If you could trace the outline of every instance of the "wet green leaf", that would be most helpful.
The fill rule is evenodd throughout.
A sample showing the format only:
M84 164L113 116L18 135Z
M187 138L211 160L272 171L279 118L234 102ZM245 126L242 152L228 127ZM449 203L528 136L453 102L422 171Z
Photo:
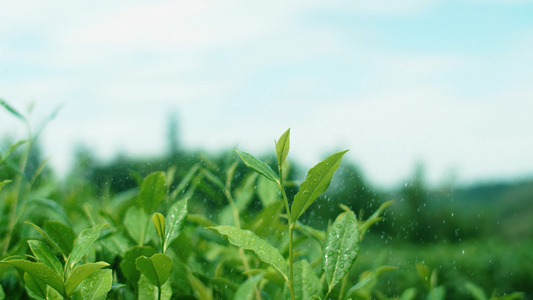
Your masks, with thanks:
M60 277L63 277L63 267L61 263L48 247L43 242L36 240L27 240L32 252L39 262L43 263L56 271Z
M84 230L78 235L71 253L67 261L67 267L71 268L89 251L93 244L98 238L103 227L108 224L99 224L95 226Z
M50 245L62 254L65 260L67 259L67 254L62 251L62 250L57 243L53 240L51 238L43 229L36 225L30 222L28 222L26 221L25 223L30 225L36 229Z
M357 221L353 212L349 211L340 214L336 219L329 229L323 247L323 268L324 268L329 291L331 291L336 284L344 278L355 261L359 250L359 233L357 225Z
M128 280L131 284L136 285L139 280L142 274L137 270L135 261L138 257L143 256L149 257L155 254L155 250L151 247L147 246L134 246L125 252L123 259L120 264L120 267L124 275Z
M52 220L48 220L44 222L44 230L54 242L58 245L61 250L67 257L71 252L73 248L76 237L75 233L71 227L63 223L56 221Z
M143 182L140 189L139 197L145 212L145 213L149 215L156 211L159 206L166 196L167 190L165 174L164 172L153 172L146 177Z
M47 291L47 286L45 282L35 277L31 274L25 271L24 275L24 279L26 287L27 288L34 294L33 296L37 297L40 299L46 299Z
M171 274L173 265L172 260L167 255L163 254L155 254L150 257L141 256L136 259L136 267L149 281L151 283L159 288L167 281Z
M49 285L60 293L64 295L65 291L62 278L53 269L46 265L42 263L38 262L31 262L26 260L18 259L12 259L8 258L1 261L3 263L9 264L19 269L29 273L34 277L41 280L45 283Z
M263 162L253 156L252 155L245 152L237 151L238 150L235 151L243 161L245 164L247 166L268 179L274 182L279 182L279 180L278 176L274 173L270 167Z
M252 300L256 298L254 298L255 294L255 289L257 285L262 278L264 274L258 274L248 279L238 287L233 299L238 300L236 299Z
M320 280L307 260L302 260L294 263L294 292L296 300L306 300L311 299L315 296L321 296L321 284Z
M113 275L111 269L105 269L103 270L98 270L91 274L80 283L79 287L80 298L86 300L84 299L99 300L105 300L109 291L111 290L112 286Z
M278 159L278 166L282 166L285 160L288 155L290 146L290 128L285 131L275 143L276 147L277 161Z
M187 217L188 202L188 198L185 198L174 203L170 208L167 214L167 218L165 221L164 240L163 253L170 245L179 235L184 225L185 221Z
M297 220L313 202L317 199L319 195L326 191L329 186L334 173L340 164L342 157L349 150L347 150L333 154L310 169L304 182L301 184L299 192L295 195L294 200L291 206L291 216L293 221Z
M394 266L381 266L376 269L370 272L371 271L366 271L358 283L348 290L346 297L350 297L359 298L358 295L370 295L371 289L377 284L379 277L386 273L398 269Z
M270 265L288 282L288 266L285 260L279 251L267 242L259 237L254 233L252 231L240 229L233 226L215 226L217 227L211 227L229 238L230 243L248 250L252 250L261 260Z
M98 262L94 263L90 263L77 266L72 272L67 279L65 283L65 291L67 295L71 295L75 288L86 278L95 272L102 268L109 266L109 264L105 262Z

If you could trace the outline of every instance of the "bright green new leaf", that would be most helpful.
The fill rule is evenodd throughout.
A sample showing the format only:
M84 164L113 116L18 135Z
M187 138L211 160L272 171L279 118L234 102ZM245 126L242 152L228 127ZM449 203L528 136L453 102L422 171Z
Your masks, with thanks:
M36 240L27 240L32 252L39 262L41 262L50 267L56 271L60 277L63 277L63 267L61 263L48 247L43 242Z
M153 172L146 177L143 182L141 186L139 194L141 202L145 212L148 214L154 213L166 196L167 190L165 174L164 172Z
M136 267L151 283L159 288L167 281L171 274L173 265L172 260L167 255L163 254L155 254L148 258L144 256L141 256L136 259Z
M261 260L270 265L288 282L288 266L285 260L279 251L267 242L259 237L252 231L240 229L233 226L215 226L217 227L211 227L229 238L230 243L248 250L252 250Z
M307 260L302 260L294 263L294 292L296 300L306 300L311 299L315 296L321 296L321 285L320 280Z
M291 216L293 221L296 221L313 202L317 199L319 195L326 191L329 186L334 173L340 164L342 157L349 150L347 150L333 154L309 170L305 181L301 184L299 192L295 195L294 200L291 206Z
M78 235L71 253L67 261L67 267L71 268L89 251L93 244L98 238L103 227L104 227L108 224L99 224L95 226L84 230Z
M24 276L24 280L26 287L30 291L37 297L40 299L46 299L47 291L47 286L45 282L35 277L31 274L25 271Z
M264 275L262 274L258 274L248 279L238 287L233 299L238 300L242 299L247 300L253 300L255 295L255 288Z
M185 221L187 217L188 209L188 198L185 198L174 203L170 208L167 214L167 217L165 221L163 253L170 245L179 235L184 225Z
M62 278L53 269L46 265L42 263L31 262L26 260L20 259L8 259L1 260L2 263L6 263L11 265L19 269L29 273L34 277L41 280L45 283L49 285L60 293L64 295L65 291Z
M71 227L63 223L56 221L52 220L48 220L44 222L44 230L49 236L60 248L62 253L63 253L67 256L70 254L73 248L76 237L75 233Z
M77 266L72 272L69 276L65 282L65 291L67 296L71 295L75 288L86 278L95 272L102 268L109 266L109 264L105 262L98 262L94 263L90 263Z
M472 297L476 300L486 300L488 299L483 289L477 285L471 282L467 282L465 285L465 286L470 293Z
M281 201L280 192L278 185L276 183L269 180L264 177L260 177L257 186L257 194L260 200L263 207L267 207L272 204Z
M101 270L98 270L90 275L81 282L78 289L80 294L80 298L82 299L101 300L105 300L109 291L111 290L113 277L111 269L105 269Z
M136 259L141 256L149 257L155 254L155 250L151 247L147 246L135 246L126 251L120 264L120 269L121 267L122 272L126 278L131 284L136 285L139 280L141 273L137 270L136 265Z
M127 230L133 238L138 244L142 246L144 244L144 240L146 236L147 227L149 215L142 209L135 206L132 206L127 210L124 221L124 224Z
M155 227L160 238L163 239L165 230L165 217L160 213L154 213L154 214L152 217L152 221Z
M290 128L283 133L275 144L276 146L276 151L278 162L278 166L282 166L285 160L288 155L290 146Z
M139 281L138 288L138 300L170 300L172 296L172 287L170 281L167 281L161 288L161 299L158 298L158 287L154 287L154 285L148 281L148 280L145 276L141 276Z
M278 176L274 173L270 167L263 162L248 153L235 150L236 153L238 154L245 164L247 166L260 174L264 176L268 179L274 182L279 182L279 180Z
M351 211L340 214L336 219L329 229L323 247L323 268L324 268L329 291L331 291L336 284L344 278L355 261L359 250L359 233L354 212Z
M2 180L4 181L0 181L0 191L1 191L4 185L11 182L11 180Z

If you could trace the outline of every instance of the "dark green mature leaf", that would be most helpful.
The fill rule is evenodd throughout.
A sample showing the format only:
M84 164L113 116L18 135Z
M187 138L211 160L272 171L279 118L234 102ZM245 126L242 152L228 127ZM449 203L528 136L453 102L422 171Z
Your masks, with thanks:
M134 246L125 252L122 262L120 263L120 267L124 275L128 280L132 284L136 285L139 280L141 273L137 270L136 265L136 259L141 256L149 257L155 254L155 250L151 247L146 246L140 247L142 246Z
M188 197L173 204L170 208L167 215L165 222L164 238L163 253L170 245L179 235L184 225L185 221L187 217L188 209Z
M260 174L264 176L268 179L274 182L279 182L279 180L278 176L274 173L270 167L263 162L248 153L235 150L235 151L247 166Z
M50 267L56 271L60 277L63 277L63 267L61 263L48 247L43 242L36 240L27 240L32 252L39 262L41 262Z
M315 296L322 296L321 291L321 285L320 280L307 260L302 260L294 263L294 292L296 300L306 300L311 299Z
M24 275L24 279L26 287L37 297L40 299L46 299L47 291L47 286L45 282L40 279L37 278L31 274L25 271Z
M340 164L342 157L349 150L345 150L334 154L330 156L309 170L305 181L301 184L299 192L295 195L294 200L291 206L291 216L293 221L296 221L313 202L317 199L319 195L326 191L329 186L334 173Z
M36 229L50 245L60 252L63 256L66 261L68 254L64 253L57 243L53 240L51 238L45 231L38 226L30 222L28 222L26 221L25 223L30 225Z
M105 262L98 262L94 263L90 263L77 266L72 272L69 276L65 283L65 291L67 296L71 295L75 288L86 278L95 272L102 268L109 266L109 264Z
M70 254L73 248L76 237L75 233L71 227L63 223L56 221L52 220L48 220L44 222L44 229L49 236L60 248L62 253L63 253L67 256Z
M98 238L103 227L104 227L108 224L99 224L95 226L84 230L78 235L71 253L67 261L67 267L71 268L89 251L93 244Z
M94 300L98 299L105 300L108 293L111 290L113 277L111 269L105 269L103 270L98 270L90 275L84 280L79 284L80 298L83 299L89 299Z
M167 255L158 253L150 257L141 256L136 259L136 267L151 283L159 288L167 281L170 276L172 272L173 264L171 259Z
M165 174L164 172L153 172L146 177L143 182L141 186L139 196L144 210L147 214L151 214L156 211L159 206L166 196L167 190Z
M240 229L233 226L215 226L217 227L211 227L229 238L230 243L248 250L252 250L261 260L270 265L288 282L288 266L285 260L279 251L267 242L259 237L254 233L252 231Z
M61 294L65 295L65 291L62 278L53 269L46 265L42 263L31 262L26 260L20 259L12 259L8 258L1 261L3 263L9 264L19 269L29 273L34 277L41 280L55 289Z
M278 162L278 166L282 166L285 160L288 155L290 146L290 128L283 133L275 144L276 144L276 151Z
M254 299L255 292L255 288L260 280L262 279L263 275L264 274L259 274L247 279L244 283L239 286L235 294L233 299L237 299L252 300Z
M349 211L340 214L330 228L327 234L326 239L323 245L323 253L324 257L323 262L323 268L324 268L329 291L340 281L344 278L355 261L359 250L359 233L357 225L357 221L353 212Z

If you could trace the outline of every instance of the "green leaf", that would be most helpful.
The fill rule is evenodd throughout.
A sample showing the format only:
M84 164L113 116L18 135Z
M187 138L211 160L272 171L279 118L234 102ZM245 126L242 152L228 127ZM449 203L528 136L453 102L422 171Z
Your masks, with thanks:
M431 284L431 269L427 266L422 263L418 262L416 265L417 272L424 285L428 292L429 291L434 287Z
M347 150L333 154L309 170L305 181L301 184L299 192L295 195L294 200L291 206L291 216L293 221L296 221L313 202L317 199L319 195L326 191L329 186L334 173L340 164L342 157L348 150Z
M94 263L90 263L81 265L76 267L69 276L65 283L65 291L67 296L71 295L75 288L86 278L95 272L102 268L109 266L109 264L105 262L98 262Z
M71 253L67 260L67 267L71 268L89 251L93 244L98 238L103 227L108 224L99 224L95 226L84 230L78 235Z
M393 204L395 202L392 200L384 203L366 220L359 225L360 237L362 239L367 230L371 227L370 226L379 221L383 218L381 217L380 216L381 212L385 209Z
M0 100L0 106L2 106L11 113L11 114L20 119L26 121L26 118L16 110L8 104L5 100L1 99Z
M279 251L267 242L259 237L252 231L240 229L233 226L215 226L217 227L211 227L229 238L230 243L248 250L252 250L262 261L271 265L288 283L288 266L285 260Z
M381 266L371 272L367 273L362 273L366 275L355 285L346 293L346 298L352 297L354 298L358 298L358 295L364 294L365 295L369 295L372 288L376 285L378 280L380 276L386 273L398 269L394 266Z
M477 300L487 300L487 297L483 289L475 284L471 282L467 282L465 285L467 289L470 293L473 298Z
M62 254L65 260L67 259L67 254L62 251L61 247L53 240L51 238L45 231L38 226L30 222L28 222L26 221L25 223L30 225L36 229L43 237L49 244Z
M142 274L137 270L136 265L136 259L141 256L149 257L155 254L155 250L151 247L145 246L135 246L126 251L120 264L120 267L124 275L129 282L135 285L137 284Z
M154 287L148 280L145 276L141 276L138 287L138 300L170 300L172 296L172 287L170 281L167 281L161 288L161 299L158 298L158 287Z
M136 259L136 264L137 268L151 283L159 288L167 281L171 274L173 265L172 260L167 255L163 254L155 254L150 257L141 256Z
M167 190L165 174L164 172L153 172L146 177L143 182L140 189L140 194L139 194L142 205L146 214L151 214L156 211L159 206L166 196Z
M100 241L103 246L113 253L117 254L122 257L123 257L125 252L132 246L132 242L121 232L117 232L105 238Z
M245 164L247 166L268 179L274 182L279 182L279 180L278 176L274 173L270 167L263 162L248 153L235 150L236 153L238 154Z
M294 289L295 299L300 300L304 300L311 299L315 296L321 296L321 284L320 280L307 260L302 260L294 263Z
M429 291L429 292L426 299L429 300L441 300L445 299L446 291L444 286L438 286Z
M113 277L111 269L105 269L103 270L98 270L90 275L81 282L79 286L80 296L81 299L101 300L105 300L109 291L111 290Z
M405 290L401 293L399 300L411 300L415 299L417 291L416 288L409 288Z
M133 206L127 210L126 215L124 220L124 224L127 230L133 238L141 247L144 243L144 241L148 227L147 226L149 216L143 209Z
M349 211L340 214L336 219L329 229L323 247L323 268L324 268L329 291L340 281L344 278L355 261L359 250L359 234L357 226L357 221L353 212Z
M47 286L45 282L35 277L31 274L25 271L24 275L24 279L26 287L30 291L34 294L33 296L37 297L40 299L46 299L47 291Z
M18 259L10 259L8 258L1 261L2 263L6 263L11 265L19 269L29 273L34 277L41 280L45 283L49 285L65 296L65 292L62 278L53 269L46 265L42 263L32 262L26 260Z
M1 191L4 185L11 182L11 180L4 180L0 182L0 191Z
M28 240L28 243L34 256L41 262L50 267L56 271L60 277L63 277L63 267L61 263L48 247L43 242L36 240Z
M257 189L257 194L260 200L263 207L267 207L274 203L281 202L280 191L278 186L276 183L269 180L264 177L260 177L258 182Z
M160 238L163 239L165 230L165 217L160 213L155 213L152 217L152 221L155 227Z
M163 253L179 235L184 225L188 212L188 197L173 204L170 208L167 214L167 218L165 221L164 240Z
M238 300L242 299L247 300L253 300L255 295L255 288L260 280L262 279L263 275L264 274L259 274L247 279L244 283L239 286L235 294L233 299Z
M44 229L49 236L58 246L61 250L61 252L67 256L71 253L74 243L75 238L76 240L76 235L71 227L63 223L56 221L52 220L48 220L44 222Z
M276 144L276 151L278 163L278 166L282 166L285 160L288 155L290 146L290 128L283 133L275 144Z

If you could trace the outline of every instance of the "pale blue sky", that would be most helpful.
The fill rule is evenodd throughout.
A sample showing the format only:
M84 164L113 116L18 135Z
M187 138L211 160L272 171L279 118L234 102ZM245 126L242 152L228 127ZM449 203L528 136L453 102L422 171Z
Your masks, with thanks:
M533 47L533 1L438 1L434 0L278 1L126 1L114 3L107 1L3 1L0 5L0 96L22 111L32 102L37 103L31 119L36 123L60 103L64 107L45 131L42 142L55 167L65 171L74 145L84 142L102 158L111 158L119 152L141 155L159 154L165 150L165 129L168 113L178 112L183 142L187 148L213 151L235 147L253 153L273 152L273 141L288 127L292 128L292 157L310 166L326 154L345 148L351 149L347 157L359 164L372 182L385 185L399 184L410 175L416 162L423 162L432 183L442 182L452 173L462 182L500 178L516 178L533 174ZM11 132L23 133L23 126L5 112L0 112L0 135Z

